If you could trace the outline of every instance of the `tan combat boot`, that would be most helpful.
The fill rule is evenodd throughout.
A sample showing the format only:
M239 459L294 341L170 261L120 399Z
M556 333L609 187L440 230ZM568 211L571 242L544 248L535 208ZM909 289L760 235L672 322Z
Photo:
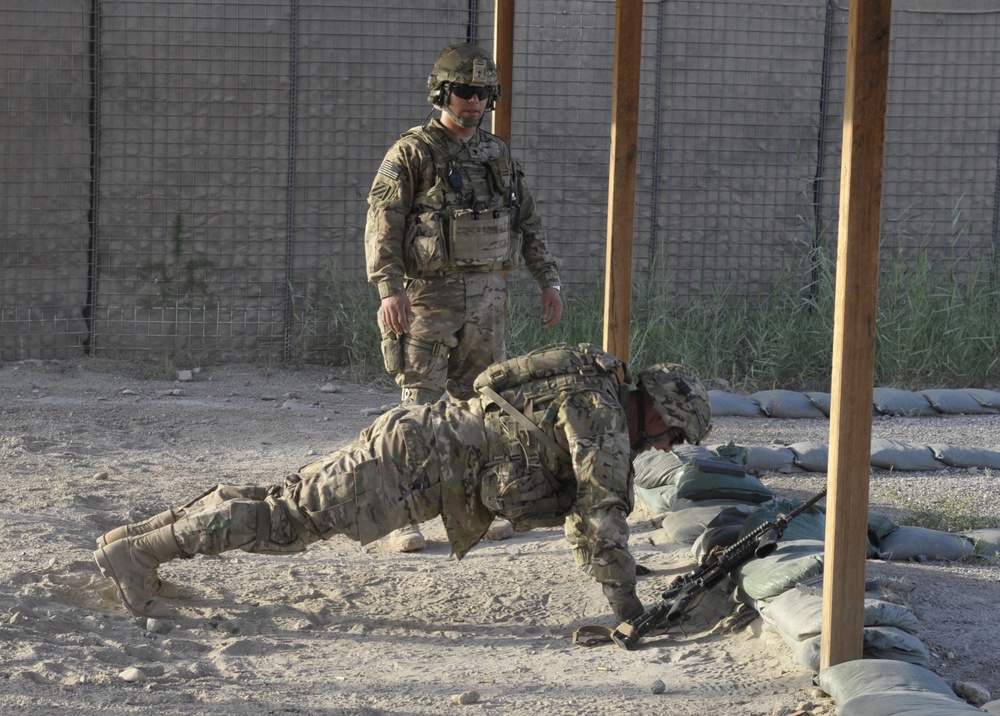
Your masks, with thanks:
M426 545L426 541L419 529L418 525L410 525L390 533L390 545L395 551L402 552L412 552L422 550Z
M178 513L172 510L167 510L139 523L118 527L97 538L97 544L99 548L105 547L111 543L151 532L161 527L172 524L178 519ZM161 598L174 599L179 596L179 587L175 584L165 580L158 580L154 593Z
M119 596L124 606L136 616L160 617L169 615L169 610L153 601L161 584L155 569L162 563L185 556L174 537L172 527L168 525L142 535L114 541L96 550L93 555L103 575L115 582Z
M508 539L514 534L515 530L513 524L508 520L501 518L495 518L491 524L485 536L485 539L495 541Z

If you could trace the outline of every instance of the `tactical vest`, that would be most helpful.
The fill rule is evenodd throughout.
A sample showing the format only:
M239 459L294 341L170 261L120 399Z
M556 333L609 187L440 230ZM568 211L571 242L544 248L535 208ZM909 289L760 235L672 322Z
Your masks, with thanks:
M490 366L477 377L473 387L484 397L486 431L489 447L489 460L480 477L480 496L487 508L506 517L520 530L561 524L575 502L577 484L570 455L556 441L553 425L560 408L572 394L587 390L599 390L619 401L622 388L618 369L624 365L617 358L590 344L559 344Z
M522 241L518 227L518 202L515 169L505 146L497 139L497 155L480 160L469 158L464 150L455 151L454 144L438 132L418 126L403 134L403 138L416 138L434 165L438 179L434 185L415 199L414 204L421 207L420 214L410 217L404 243L404 258L409 274L420 277L441 272L464 270L483 271L511 270L518 265Z

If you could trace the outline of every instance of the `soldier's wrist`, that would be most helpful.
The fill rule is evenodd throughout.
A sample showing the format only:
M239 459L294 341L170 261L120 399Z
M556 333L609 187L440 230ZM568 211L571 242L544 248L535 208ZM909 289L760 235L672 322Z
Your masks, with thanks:
M399 294L404 290L401 283L397 284L394 282L388 281L384 281L377 284L380 299L382 299Z

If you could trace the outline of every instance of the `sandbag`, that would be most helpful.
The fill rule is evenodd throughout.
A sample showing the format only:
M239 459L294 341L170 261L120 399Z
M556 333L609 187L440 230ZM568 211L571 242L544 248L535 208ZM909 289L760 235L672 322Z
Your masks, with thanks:
M643 451L633 460L635 493L637 499L655 516L677 510L678 490L678 478L683 474L690 474L698 465L719 462L729 465L732 459L741 462L732 466L734 470L742 473L745 469L742 464L746 451L736 448L731 457L720 458L717 454L702 446L680 445L670 451L654 449ZM703 499L729 500L732 496L723 494L707 496L699 492L684 495L685 501ZM743 494L735 495L739 502L746 502Z
M919 446L894 440L882 439L872 439L870 465L881 469L903 471L931 471L940 470L944 465L935 459L931 450L926 446Z
M879 545L878 558L888 561L905 561L914 559L936 561L955 561L974 555L975 549L973 541L966 536L914 526L900 526L881 539Z
M947 466L963 468L974 467L996 470L1000 468L1000 451L990 450L983 448L971 447L946 444L932 444L928 446L937 460Z
M691 549L692 556L697 564L703 564L708 557L716 548L725 549L736 543L740 536L742 525L736 524L725 525L707 528L694 542Z
M809 441L804 441L790 445L789 449L794 453L794 464L801 469L812 472L828 472L829 449L827 444Z
M939 415L927 399L922 394L890 388L875 388L873 392L873 402L875 410L881 414L886 415L906 416L915 417L921 416L925 417Z
M771 472L788 473L802 471L794 463L795 455L787 446L748 446L748 457L746 465L749 470L756 472Z
M880 540L899 527L892 518L885 514L870 510L868 516L868 531L870 539L874 539L877 544Z
M963 534L973 542L975 555L988 556L997 556L1000 552L1000 529L994 528L987 528L983 529L969 531Z
M829 418L831 411L831 396L829 393L821 392L806 392L806 395L815 406Z
M720 526L730 524L742 525L755 508L744 504L738 505L719 505L696 507L676 511L664 516L661 526L662 532L670 541L680 544L693 544L702 533L711 526Z
M743 594L753 602L768 601L792 588L798 583L823 572L824 544L822 540L795 540L786 542L782 540L773 554L761 559L753 559L733 571L732 577Z
M762 606L759 610L764 624L780 635L790 645L813 637L821 633L823 600L822 595L805 593L799 587L788 590ZM891 626L916 635L920 626L915 614L905 606L873 598L865 598L864 604L863 626Z
M824 418L828 417L803 393L789 390L768 390L753 394L749 397L758 403L762 412L768 417L797 419L802 418Z
M649 489L634 485L634 491L637 501L642 503L654 516L672 513L677 509L676 502L676 486L672 485L665 485L661 487L653 489Z
M1000 411L1000 392L984 389L968 388L964 390L979 402L983 406L989 408L994 408Z
M787 525L781 541L809 540L823 541L825 537L826 525L824 508L814 505L810 509L799 515ZM765 522L773 520L781 514L788 514L804 502L785 498L778 498L772 504L764 505L746 520L743 528L744 534L749 533Z
M883 692L900 691L931 693L957 698L946 681L937 674L924 667L896 660L857 659L841 663L821 670L814 680L816 684L840 705L858 695Z
M739 466L720 460L694 460L676 472L677 498L692 500L718 499L735 500L756 504L765 502L773 498L773 494L757 477L745 473L743 466Z
M709 390L708 394L713 416L764 417L758 403L748 397L736 395L717 390Z
M837 706L835 712L836 716L949 716L975 713L982 716L983 711L953 697L935 693L925 693L913 691L886 691L877 693L861 694Z
M902 661L927 668L930 662L929 651L915 635L897 628L876 626L863 628L863 656L867 659L881 659ZM821 634L800 642L793 657L795 662L808 668L815 672L820 669Z
M635 485L649 489L654 489L669 484L674 484L677 471L690 462L691 458L700 455L711 458L714 454L704 447L682 445L670 451L666 451L654 448L639 453L633 460L633 466L635 473Z
M867 536L866 559L876 559L878 556L879 545L882 539L899 526L888 516L874 511L869 511L868 519Z
M951 415L960 414L974 415L979 414L995 414L1000 412L1000 407L995 407L981 401L969 391L964 389L927 389L920 392L938 412Z

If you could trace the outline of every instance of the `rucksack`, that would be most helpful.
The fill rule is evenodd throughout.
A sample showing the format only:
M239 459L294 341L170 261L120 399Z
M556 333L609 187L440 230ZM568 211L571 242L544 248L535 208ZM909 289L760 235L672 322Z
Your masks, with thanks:
M561 524L576 500L576 481L570 456L547 432L562 402L576 391L600 389L619 391L618 369L623 363L593 344L557 344L490 366L474 382L475 389L489 401L499 407L498 411L487 410L485 419L489 431L493 435L491 460L481 476L480 495L487 508L507 518L520 530ZM535 423L530 414L543 407L545 411L541 423ZM550 455L544 466L539 452L542 445Z

